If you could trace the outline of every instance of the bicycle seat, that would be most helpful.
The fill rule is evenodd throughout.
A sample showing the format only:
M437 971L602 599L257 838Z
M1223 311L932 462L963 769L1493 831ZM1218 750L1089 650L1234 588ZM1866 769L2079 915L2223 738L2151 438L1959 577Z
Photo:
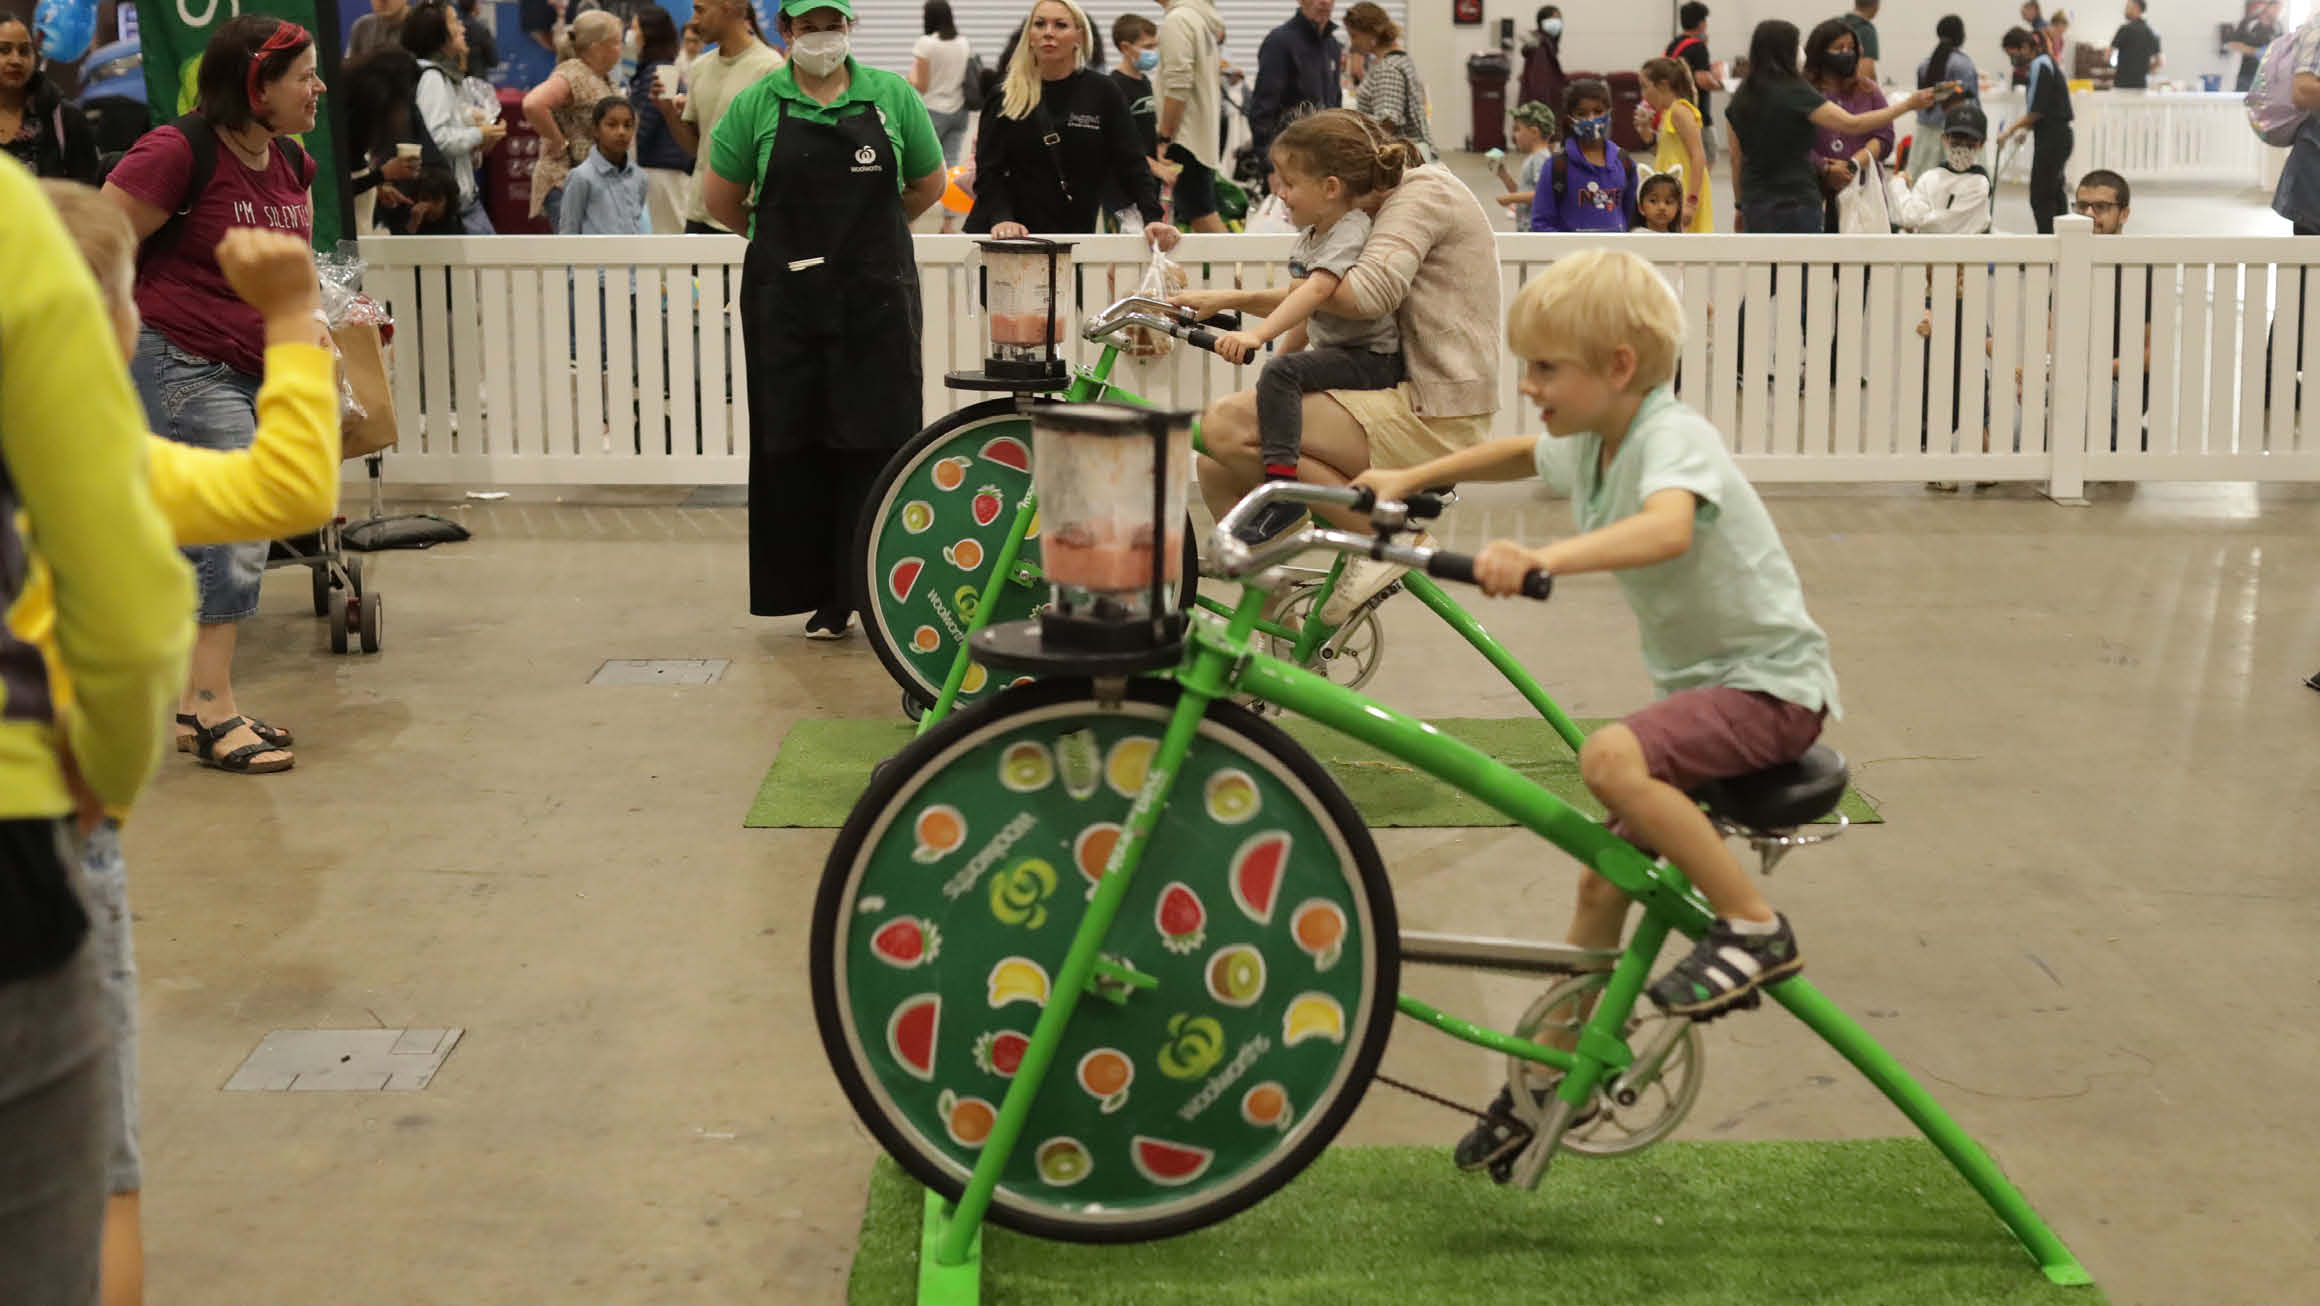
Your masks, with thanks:
M1789 831L1828 814L1836 808L1849 782L1848 764L1841 753L1818 743L1798 760L1744 775L1709 782L1691 791L1690 796L1704 805L1712 816L1754 832Z

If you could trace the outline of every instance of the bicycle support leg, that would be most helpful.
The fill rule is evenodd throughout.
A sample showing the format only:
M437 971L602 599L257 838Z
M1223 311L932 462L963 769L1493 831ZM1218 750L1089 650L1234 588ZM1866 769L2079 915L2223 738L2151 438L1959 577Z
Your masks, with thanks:
M1124 824L1124 828L1058 974L975 1167L939 1239L934 1258L941 1266L956 1267L968 1262L998 1180L1023 1131L1066 1029L1092 975L1101 945L1119 911L1134 872L1156 827L1177 772L1189 752L1208 699L1195 691L1180 698L1145 785Z
M1510 1182L1534 1190L1542 1178L1561 1135L1608 1076L1630 1064L1633 1057L1622 1036L1626 1019L1641 993L1650 968L1671 928L1658 914L1644 914L1605 987L1579 1033L1574 1065L1559 1081L1551 1107L1537 1138L1514 1163Z
M1986 1153L1917 1081L1858 1024L1801 976L1772 985L1767 992L1841 1054L1895 1104L1944 1155L2023 1245L2051 1282L2063 1285L2091 1284L2091 1276Z
M1520 662L1438 584L1422 573L1412 572L1404 576L1404 586L1487 659L1555 730L1575 754L1583 744L1584 735Z
M986 626L1007 586L1016 583L1013 575L1032 520L1037 515L1037 495L1028 491L1020 502L1008 535L998 551L992 573L974 614L967 619L952 665L936 701L919 720L916 734L924 734L953 710L972 660L971 637Z
M917 1306L975 1306L979 1303L981 1242L979 1228L973 1231L965 1254L957 1264L943 1264L937 1251L954 1221L954 1210L936 1191L925 1190Z

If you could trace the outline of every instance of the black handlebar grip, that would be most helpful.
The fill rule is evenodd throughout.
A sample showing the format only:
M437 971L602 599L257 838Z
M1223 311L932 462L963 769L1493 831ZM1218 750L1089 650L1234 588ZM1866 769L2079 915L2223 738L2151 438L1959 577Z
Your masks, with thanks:
M1206 324L1223 331L1237 331L1242 329L1243 317L1238 311L1224 310L1201 320Z
M1432 576L1471 584L1475 583L1474 558L1470 555L1437 550L1429 559L1427 570Z
M1436 551L1428 561L1427 572L1436 577L1472 584L1476 582L1473 556L1443 551ZM1525 597L1543 601L1550 598L1552 590L1552 576L1544 570L1532 569L1525 574L1520 593Z
M1446 507L1442 496L1431 492L1418 492L1408 495L1404 500L1407 511L1412 518L1429 519L1438 517Z
M1198 348L1213 352L1221 338L1219 333L1203 327L1196 326L1188 329L1184 337L1188 343Z
M1365 486L1350 487L1357 497L1351 506L1353 511L1367 513L1374 507L1377 501L1376 493L1372 488Z

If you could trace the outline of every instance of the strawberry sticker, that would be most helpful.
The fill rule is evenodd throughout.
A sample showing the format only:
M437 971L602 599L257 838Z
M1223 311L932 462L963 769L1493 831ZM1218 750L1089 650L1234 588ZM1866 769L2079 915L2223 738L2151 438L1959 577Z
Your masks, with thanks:
M881 960L900 969L910 969L933 960L939 951L940 934L931 923L914 916L901 916L881 926L873 935L870 944L872 951Z
M1163 888L1155 910L1155 924L1164 945L1171 953L1186 954L1198 949L1205 937L1205 908L1197 894L1188 886L1180 882L1172 881Z
M972 518L978 526L990 526L998 517L1003 507L1002 491L996 486L986 485L978 488L971 502Z

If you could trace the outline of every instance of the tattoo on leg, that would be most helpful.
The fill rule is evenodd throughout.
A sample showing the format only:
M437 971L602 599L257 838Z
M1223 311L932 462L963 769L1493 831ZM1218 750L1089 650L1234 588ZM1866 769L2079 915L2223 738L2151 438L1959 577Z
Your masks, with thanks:
M197 697L204 702L215 701L215 694L211 691L204 690L202 691L197 691Z

